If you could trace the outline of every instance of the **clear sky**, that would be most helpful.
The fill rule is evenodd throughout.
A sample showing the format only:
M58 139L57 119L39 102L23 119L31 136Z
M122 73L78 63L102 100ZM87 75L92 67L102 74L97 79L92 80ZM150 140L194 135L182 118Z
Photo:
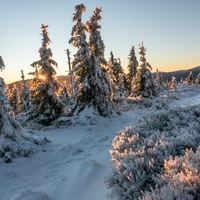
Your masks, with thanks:
M68 44L72 27L75 24L71 21L74 11L75 5L82 3L86 6L86 11L83 15L84 22L88 21L95 7L102 6L103 10L102 15L103 18L101 24L102 25L101 34L106 47L105 56L107 60L110 58L110 51L113 51L115 57L121 59L123 68L126 70L128 63L128 57L132 45L135 45L136 54L139 61L138 48L142 40L147 50L146 59L152 65L154 72L157 68L161 71L174 71L180 69L188 69L200 65L200 0L104 0L4 0L0 0L0 54L4 61L6 68L0 75L8 83L21 79L21 75L20 70L23 69L25 74L25 78L32 78L26 74L35 70L29 64L40 59L38 50L41 46L41 23L48 24L49 36L52 42L50 46L53 53L53 58L58 64L57 75L67 75L67 57L64 50L71 49L71 55L77 52L72 46Z

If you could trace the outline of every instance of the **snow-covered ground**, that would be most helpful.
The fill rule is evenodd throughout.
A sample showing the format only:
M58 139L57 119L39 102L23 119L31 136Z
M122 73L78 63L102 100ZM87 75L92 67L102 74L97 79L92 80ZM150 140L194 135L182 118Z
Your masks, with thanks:
M136 123L138 119L147 113L152 112L152 109L139 106L134 106L134 108L112 118L107 118L91 115L90 112L84 111L81 115L77 124L72 123L72 125L65 128L49 128L45 130L37 131L47 137L51 142L42 146L38 146L37 152L28 158L21 158L13 159L12 164L0 163L0 200L105 200L110 198L107 196L108 190L105 184L105 178L110 172L110 161L111 157L109 153L112 141L119 130L123 130L127 126ZM200 103L200 88L195 86L191 87L182 85L177 91L165 93L161 95L162 99L171 107L195 105Z

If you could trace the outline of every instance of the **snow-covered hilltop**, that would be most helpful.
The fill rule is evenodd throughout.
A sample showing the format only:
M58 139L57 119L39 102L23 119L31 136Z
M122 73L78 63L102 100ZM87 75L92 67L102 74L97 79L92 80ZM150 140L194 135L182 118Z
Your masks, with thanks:
M68 82L59 83L56 78L57 62L53 60L53 54L49 46L51 42L48 31L48 25L41 24L42 45L39 49L39 59L31 64L35 71L28 73L33 75L33 79L26 81L24 71L21 69L21 87L14 85L12 89L5 85L4 80L0 76L0 200L87 200L124 199L129 200L138 199L142 200L169 199L200 199L200 133L200 75L195 77L191 71L186 78L178 81L174 75L168 80L163 80L162 73L157 70L155 78L152 73L152 66L147 62L146 57L147 50L143 42L139 47L139 63L135 53L135 46L132 46L129 57L128 73L123 69L120 58L115 58L114 53L110 53L110 58L108 63L104 57L105 47L101 34L101 16L102 8L95 8L89 20L84 23L82 17L87 8L82 4L75 6L72 20L75 24L72 28L69 44L76 48L77 52L70 63L70 52L67 48L69 71ZM5 66L2 57L0 57L0 71L4 70Z
M186 193L192 198L193 191L198 191L198 186L199 174L194 174L199 165L199 151L196 152L199 142L199 115L200 117L199 100L200 88L193 86L183 84L175 91L170 91L164 92L154 100L149 100L148 105L153 105L150 107L146 107L147 103L131 101L130 102L124 101L123 109L128 110L110 118L106 118L92 114L92 109L87 109L80 114L79 117L65 118L61 118L55 122L55 124L42 130L35 130L36 134L44 135L52 142L35 147L38 152L27 158L21 157L8 164L4 163L0 163L0 176L2 181L0 183L0 199L7 200L43 199L64 200L80 200L96 200L111 199L107 195L113 191L117 199L124 197L128 199L133 199L131 195L141 195L140 187L142 187L145 194L150 199L161 194L165 195L167 190L169 195L178 194L183 190L183 199L186 198ZM177 184L182 188L170 186L172 178L168 177L169 170L178 168L185 173L181 167L183 162L187 165L187 175L181 179L179 174L174 175L178 181ZM148 189L156 180L158 184L158 189L149 193L145 193L145 187ZM192 148L196 154L190 151L185 151L186 148ZM111 155L114 163L113 167L110 166ZM153 179L149 176L154 174L159 176ZM164 173L163 177L159 177L160 173ZM116 172L120 178L117 180ZM130 179L131 173L134 179ZM187 176L188 182L184 181ZM107 190L108 185L112 188ZM113 149L110 156L109 151ZM125 174L120 177L120 173ZM123 184L123 189L119 186ZM113 148L111 145L113 139ZM162 168L165 164L165 170Z

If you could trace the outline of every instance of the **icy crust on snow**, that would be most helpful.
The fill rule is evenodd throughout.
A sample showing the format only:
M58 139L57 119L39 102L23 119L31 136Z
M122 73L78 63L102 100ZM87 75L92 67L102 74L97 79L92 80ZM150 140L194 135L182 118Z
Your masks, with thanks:
M165 173L166 164L166 160L173 159L177 156L182 156L186 153L187 155L186 149L191 149L195 152L200 142L200 105L197 106L181 107L175 109L161 110L145 116L139 120L135 126L128 127L124 130L119 132L112 142L113 148L110 152L112 159L113 170L111 174L107 179L107 184L111 191L110 195L119 199L136 199L141 197L142 192L148 192L151 188L155 188L158 178L163 179L161 174ZM189 191L183 183L172 186L182 194L181 195L185 195L189 199L196 197L199 185L199 182L195 182L192 186L189 182L187 186L191 187ZM170 181L165 181L166 186ZM197 155L199 158L199 151L197 151ZM178 171L178 164L175 168ZM199 162L197 168L199 171ZM199 172L197 178L199 180ZM176 178L175 174L172 178ZM161 183L158 188L162 186Z

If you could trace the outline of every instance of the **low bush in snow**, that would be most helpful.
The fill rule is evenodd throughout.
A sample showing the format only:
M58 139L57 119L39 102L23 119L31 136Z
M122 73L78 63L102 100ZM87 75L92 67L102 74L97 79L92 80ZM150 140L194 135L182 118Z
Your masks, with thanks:
M187 149L193 149L186 152L196 151L197 148L200 142L200 110L199 106L190 106L192 107L177 108L173 110L161 110L146 116L139 120L135 126L128 127L124 130L119 132L118 135L114 139L112 144L113 148L110 152L112 159L113 168L111 174L105 179L109 189L111 187L111 192L110 196L120 199L129 200L141 198L144 194L150 196L155 194L153 193L149 194L148 192L154 191L157 185L163 176L167 177L165 170L167 165L172 170L171 168L178 170L180 168L177 161L173 167L169 164L174 157L176 162L178 158L174 156L183 156ZM186 185L181 186L181 182L176 183L187 191ZM166 178L162 180L167 184L171 182ZM172 174L172 178L176 178L176 174ZM199 156L199 151L197 151L195 155ZM149 198L143 196L144 200ZM199 159L197 164L199 167ZM195 195L194 191L193 195Z
M176 156L174 160L171 156L169 160L164 160L164 173L155 177L155 179L157 183L156 187L150 192L143 193L143 196L139 199L142 200L159 200L174 199L181 200L185 199L189 200L200 199L200 145L195 153L190 149L191 150L186 150L186 152L184 156L177 157Z

